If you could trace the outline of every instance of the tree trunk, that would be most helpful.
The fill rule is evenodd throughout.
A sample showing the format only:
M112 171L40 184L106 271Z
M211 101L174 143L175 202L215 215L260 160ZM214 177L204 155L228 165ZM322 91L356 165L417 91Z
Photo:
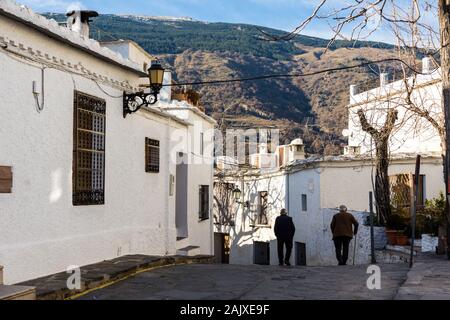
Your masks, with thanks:
M398 112L395 108L389 110L383 127L377 131L368 121L362 109L357 112L363 130L371 135L375 144L376 151L375 164L376 168L375 187L375 196L377 213L381 218L383 223L387 223L391 216L391 211L390 190L388 170L389 166L389 138L391 134L398 116Z
M446 188L446 206L445 212L447 220L447 256L450 260L450 213L449 198L450 194L449 189L449 177L448 177L450 165L450 156L448 153L450 149L448 144L450 141L450 125L449 121L450 117L450 41L450 18L449 9L446 4L446 0L439 0L439 17L441 48L440 54L441 62L442 90L442 101L444 112L445 122L445 141L443 144L445 147L444 174L444 181Z
M389 219L391 215L391 209L389 177L388 172L389 164L388 143L388 139L382 139L375 141L376 151L376 157L375 162L376 166L375 187L375 194L377 212L385 224Z

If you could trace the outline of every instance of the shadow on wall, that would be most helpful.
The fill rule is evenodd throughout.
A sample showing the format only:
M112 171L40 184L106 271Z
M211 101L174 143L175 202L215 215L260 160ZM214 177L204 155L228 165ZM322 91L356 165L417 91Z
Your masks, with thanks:
M334 244L332 240L332 234L329 226L332 220L333 215L337 213L337 209L322 209L321 214L317 215L315 223L311 221L310 225L315 225L316 227L305 230L306 234L306 239L307 259L308 265L315 266L337 265L335 254ZM364 225L369 213L356 211L349 211L356 218L359 223L359 230L357 236L354 237L350 243L348 264L369 264L371 260L370 257L371 252L370 241L370 226ZM378 227L374 229L376 242L375 249L382 249L387 243L383 228ZM322 228L321 232L317 232L320 228L320 224Z

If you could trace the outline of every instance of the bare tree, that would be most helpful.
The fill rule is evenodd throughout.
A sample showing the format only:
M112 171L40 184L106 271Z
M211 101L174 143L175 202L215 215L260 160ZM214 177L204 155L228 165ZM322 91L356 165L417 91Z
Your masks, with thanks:
M448 0L350 0L342 3L328 0L318 0L317 5L310 16L299 23L298 27L290 32L280 36L263 33L266 41L287 41L292 40L306 28L309 24L318 19L327 21L333 34L326 49L327 51L338 40L347 40L356 42L362 40L369 40L382 28L391 35L396 44L396 49L399 59L404 63L397 68L403 71L403 89L393 97L385 98L408 111L397 126L401 126L405 122L405 118L412 119L418 123L423 119L436 130L441 140L441 150L444 161L444 173L446 189L449 189L447 174L450 167L450 159L447 155L447 145L450 140L450 135L445 120L450 118L450 51L450 5ZM377 130L370 126L362 111L358 113L363 129L373 137L375 141L377 171L381 174L377 183L375 192L383 203L378 203L379 210L387 210L389 197L389 187L384 183L385 168L388 164L388 151L385 143L394 129L390 127L389 119L394 119L394 113L385 109L383 117L387 115L387 120L384 128L390 130ZM424 101L428 97L421 97L420 83L417 79L421 72L415 71L419 55L428 55L434 59L436 64L440 63L440 69L442 85L441 102L438 112L431 110L429 104ZM447 239L450 243L450 223L448 223ZM447 221L450 221L449 206L447 201ZM446 252L450 259L450 249Z
M363 130L371 135L375 144L376 153L375 162L376 171L375 178L375 195L377 211L385 222L388 221L391 215L390 200L390 190L388 170L389 164L389 138L394 128L395 123L398 117L398 113L396 109L389 109L383 128L376 130L367 120L363 110L359 109L358 114Z

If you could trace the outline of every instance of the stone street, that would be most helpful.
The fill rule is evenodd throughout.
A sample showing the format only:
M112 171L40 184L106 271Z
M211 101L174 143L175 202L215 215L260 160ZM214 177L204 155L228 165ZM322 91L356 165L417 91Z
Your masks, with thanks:
M249 265L192 264L167 267L141 273L105 288L91 292L79 298L88 300L123 299L153 300L178 299L200 300L205 299L229 300L236 299L251 300L255 299L290 300L313 299L394 299L400 286L404 283L407 277L408 269L408 264L380 264L381 272L381 290L369 290L366 285L367 280L370 275L366 273L367 266L294 267L288 267Z

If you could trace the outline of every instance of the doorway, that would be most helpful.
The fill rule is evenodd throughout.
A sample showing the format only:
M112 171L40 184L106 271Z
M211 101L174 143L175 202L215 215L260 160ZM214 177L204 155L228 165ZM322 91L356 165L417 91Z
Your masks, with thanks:
M299 242L295 242L296 263L296 265L301 266L306 266L306 244L304 243Z
M230 248L230 238L229 234L223 233L214 233L214 239L215 259L216 263L227 264L229 264Z
M254 264L263 265L270 265L270 243L268 242L259 242L255 241L254 244Z

